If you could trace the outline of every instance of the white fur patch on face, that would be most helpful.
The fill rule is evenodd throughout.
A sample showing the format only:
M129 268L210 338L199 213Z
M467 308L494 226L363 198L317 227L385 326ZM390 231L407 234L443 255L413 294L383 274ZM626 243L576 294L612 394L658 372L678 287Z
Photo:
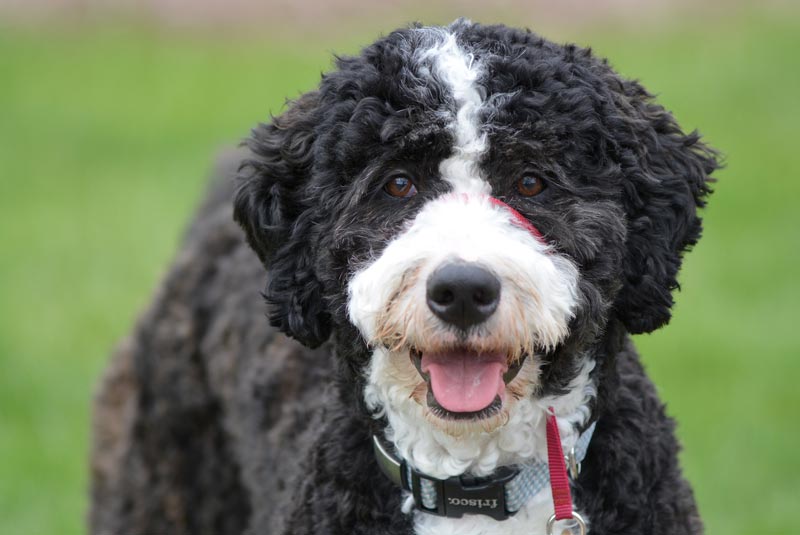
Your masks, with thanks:
M426 282L432 272L446 262L456 260L477 263L494 274L501 282L500 304L494 314L474 331L467 343L483 349L507 349L514 353L552 348L565 337L576 306L577 269L571 261L557 254L527 231L514 224L508 211L491 203L487 197L450 194L430 202L421 210L408 229L391 242L377 259L353 276L348 287L350 318L369 343L384 345L395 350L405 346L430 349L453 346L464 342L431 312L426 302Z
M374 349L366 393L367 404L386 415L390 424L389 435L400 453L416 468L436 477L447 477L469 471L484 475L492 472L498 465L535 455L539 425L545 411L532 398L538 386L541 352L558 344L568 333L568 326L577 305L578 268L512 221L513 215L485 197L450 194L428 203L413 221L409 228L386 247L381 256L351 277L348 306L350 319ZM516 378L508 384L502 413L495 419L451 423L432 416L424 398L428 388L409 358L410 347L425 351L464 345L481 350L501 350L528 355ZM426 281L438 266L455 259L479 263L501 280L501 300L493 315L464 338L435 316L426 303Z

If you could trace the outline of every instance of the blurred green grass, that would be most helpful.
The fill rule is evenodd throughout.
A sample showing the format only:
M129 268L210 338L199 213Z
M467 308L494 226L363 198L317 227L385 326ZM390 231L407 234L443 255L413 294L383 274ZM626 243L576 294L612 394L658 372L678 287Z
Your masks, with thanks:
M171 34L153 27L115 24L80 28L1 29L0 34L0 476L0 534L81 533L86 502L89 410L93 387L113 345L129 329L171 257L184 224L199 199L215 151L242 138L256 122L281 109L283 100L313 87L330 63L331 44L320 37L299 42L260 40L254 37ZM686 476L692 481L710 534L788 534L800 495L800 432L797 425L800 334L795 326L800 289L796 272L800 257L796 134L800 108L800 73L794 56L800 48L800 19L748 13L713 24L683 21L656 32L609 29L557 37L591 45L626 75L638 77L688 129L699 127L709 142L727 154L728 169L722 171L706 215L705 238L687 258L672 325L638 341L648 367L679 426ZM366 32L337 41L336 52L352 52L375 36Z

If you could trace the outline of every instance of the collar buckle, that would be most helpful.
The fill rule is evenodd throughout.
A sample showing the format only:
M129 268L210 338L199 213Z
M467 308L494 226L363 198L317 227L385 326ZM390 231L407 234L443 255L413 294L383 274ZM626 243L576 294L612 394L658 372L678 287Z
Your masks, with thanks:
M452 518L459 518L466 514L482 514L498 520L505 520L514 514L506 509L506 483L517 477L518 471L504 466L488 478L477 478L464 475L451 477L443 480L429 478L422 476L415 470L409 470L410 479L409 486L414 496L415 502L422 511L437 515ZM423 487L422 479L432 482L435 489L435 508L425 507L426 500L422 497Z

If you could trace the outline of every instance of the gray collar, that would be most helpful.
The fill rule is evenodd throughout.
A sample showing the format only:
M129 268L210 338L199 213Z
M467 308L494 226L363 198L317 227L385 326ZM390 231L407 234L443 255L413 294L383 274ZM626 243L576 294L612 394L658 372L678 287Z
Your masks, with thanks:
M517 467L501 467L491 476L480 478L464 475L441 479L428 476L411 467L408 463L392 454L388 445L375 434L373 440L375 456L383 473L398 486L412 493L416 507L420 510L431 514L453 518L458 518L466 514L482 514L500 520L505 520L518 512L527 501L549 485L550 480L547 462L535 460ZM584 459L595 428L596 421L580 435L574 447L564 455L570 476L574 480L580 472L580 464Z

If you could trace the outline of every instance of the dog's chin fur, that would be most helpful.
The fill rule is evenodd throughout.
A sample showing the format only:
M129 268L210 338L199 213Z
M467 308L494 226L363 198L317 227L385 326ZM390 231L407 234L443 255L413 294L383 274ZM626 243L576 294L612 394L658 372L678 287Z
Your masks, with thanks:
M385 414L405 414L408 421L413 420L416 424L429 426L462 442L470 441L482 434L490 433L507 424L511 418L515 406L521 401L532 397L539 380L539 364L535 357L526 358L516 376L505 387L500 406L486 415L469 418L456 418L440 415L441 411L435 410L428 406L428 384L420 376L417 370L411 363L406 352L394 352L383 348L374 351L367 373L367 387L364 394L367 405L379 417Z
M585 359L575 378L566 389L568 393L556 396L538 397L533 395L538 383L539 369L536 359L528 357L511 385L517 383L529 393L519 397L507 396L500 413L484 420L464 421L444 420L432 414L425 404L413 394L419 384L417 371L409 362L408 355L394 354L384 349L375 349L368 372L365 400L377 417L385 417L389 424L386 430L386 438L392 442L400 455L415 468L433 477L442 478L468 473L478 476L487 476L502 466L547 459L544 428L546 411L552 406L557 416L564 446L568 449L577 440L578 431L590 417L589 404L597 392L589 377L595 362L590 358Z

